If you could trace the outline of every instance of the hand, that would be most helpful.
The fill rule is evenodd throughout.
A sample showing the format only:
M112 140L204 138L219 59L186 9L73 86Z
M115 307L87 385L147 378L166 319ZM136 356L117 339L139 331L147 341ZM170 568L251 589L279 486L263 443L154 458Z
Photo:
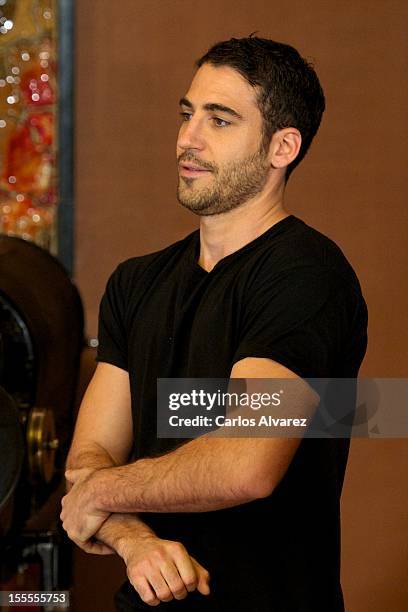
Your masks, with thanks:
M129 580L144 602L154 607L161 602L168 602L174 598L178 600L184 599L188 594L196 589L204 595L209 594L209 572L189 555L182 543L161 539L153 534L127 538L118 551L124 560L127 568L127 573Z
M70 538L75 544L85 552L90 554L103 555L107 555L116 554L116 551L114 549L107 545L94 538L92 538L84 542Z
M89 541L83 542L73 539L74 543L85 552L90 554L105 555L116 554L116 551L110 546L92 537ZM80 469L67 470L66 475L66 492L69 492L75 482L79 482L85 479L99 468L78 468Z
M115 550L109 546L93 538L92 537L89 541L83 542L73 539L74 543L85 552L91 554L104 555L115 554ZM98 468L82 468L74 470L67 470L70 479L66 478L66 492L68 493L71 489L74 483L84 480L94 472Z
M65 475L68 481L74 484L67 494L61 499L62 509L60 517L63 522L63 528L71 539L87 552L98 551L97 554L109 554L108 548L103 545L96 546L97 542L93 542L89 539L95 534L110 515L109 512L97 510L93 504L93 492L92 481L94 474L97 470L86 468L75 470L68 470Z

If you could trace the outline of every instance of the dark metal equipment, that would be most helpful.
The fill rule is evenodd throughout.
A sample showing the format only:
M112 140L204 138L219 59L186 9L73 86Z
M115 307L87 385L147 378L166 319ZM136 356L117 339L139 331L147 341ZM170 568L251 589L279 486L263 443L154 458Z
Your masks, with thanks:
M0 387L0 463L1 467L0 488L0 538L3 538L9 532L13 519L13 510L14 492L19 481L25 453L23 434L23 429L20 423L18 411L16 406L11 397Z
M63 538L59 524L60 500L63 490L63 470L73 429L74 405L81 351L84 345L82 304L77 290L59 261L36 245L14 237L0 236L0 491L0 583L6 583L31 551L36 551L42 563L43 584L47 583L47 588L61 588L56 561Z

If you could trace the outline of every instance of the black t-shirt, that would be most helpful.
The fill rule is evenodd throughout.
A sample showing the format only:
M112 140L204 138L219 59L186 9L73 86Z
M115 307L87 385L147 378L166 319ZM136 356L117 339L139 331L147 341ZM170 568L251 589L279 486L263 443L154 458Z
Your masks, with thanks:
M273 359L304 378L355 378L367 348L367 310L356 275L338 246L333 241L290 214L250 243L220 260L210 273L198 266L200 244L199 231L156 253L130 259L120 264L110 278L100 306L98 360L113 364L129 372L134 432L134 459L161 454L174 448L181 441L156 438L156 386L158 377L228 378L234 363L246 357L264 357ZM144 518L160 537L183 542L189 552L210 571L212 594L208 597L191 593L184 602L161 603L158 609L203 610L230 612L341 612L344 608L340 580L340 516L339 503L349 448L348 439L303 439L284 477L271 496L232 508L212 512L144 514ZM139 597L129 584L122 589L122 594L144 609Z

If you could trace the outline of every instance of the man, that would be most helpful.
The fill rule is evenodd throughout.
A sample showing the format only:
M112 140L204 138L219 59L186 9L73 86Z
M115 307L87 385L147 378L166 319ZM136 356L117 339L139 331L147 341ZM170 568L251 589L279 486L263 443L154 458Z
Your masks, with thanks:
M284 188L289 175L304 156L318 128L324 108L324 96L314 69L290 46L254 37L218 43L197 62L198 69L187 94L180 100L182 120L177 145L179 203L200 216L200 229L162 251L123 262L110 277L100 308L98 366L81 406L65 474L72 487L64 499L61 517L68 535L86 551L103 554L115 551L125 560L129 579L116 597L117 610L158 609L236 612L338 612L344 610L340 579L340 523L339 502L348 452L348 439L248 438L223 439L204 435L184 443L156 437L156 381L158 377L265 378L356 377L366 349L367 310L356 275L337 245L284 209ZM302 402L304 411L315 409L315 395L305 390Z

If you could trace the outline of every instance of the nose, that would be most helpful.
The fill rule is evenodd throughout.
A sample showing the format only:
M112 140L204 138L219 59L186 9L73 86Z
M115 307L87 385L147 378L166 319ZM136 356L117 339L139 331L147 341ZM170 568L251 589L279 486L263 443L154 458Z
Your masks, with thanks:
M183 121L178 134L177 146L182 150L191 149L202 150L205 146L201 123L195 116L193 116L187 121Z

